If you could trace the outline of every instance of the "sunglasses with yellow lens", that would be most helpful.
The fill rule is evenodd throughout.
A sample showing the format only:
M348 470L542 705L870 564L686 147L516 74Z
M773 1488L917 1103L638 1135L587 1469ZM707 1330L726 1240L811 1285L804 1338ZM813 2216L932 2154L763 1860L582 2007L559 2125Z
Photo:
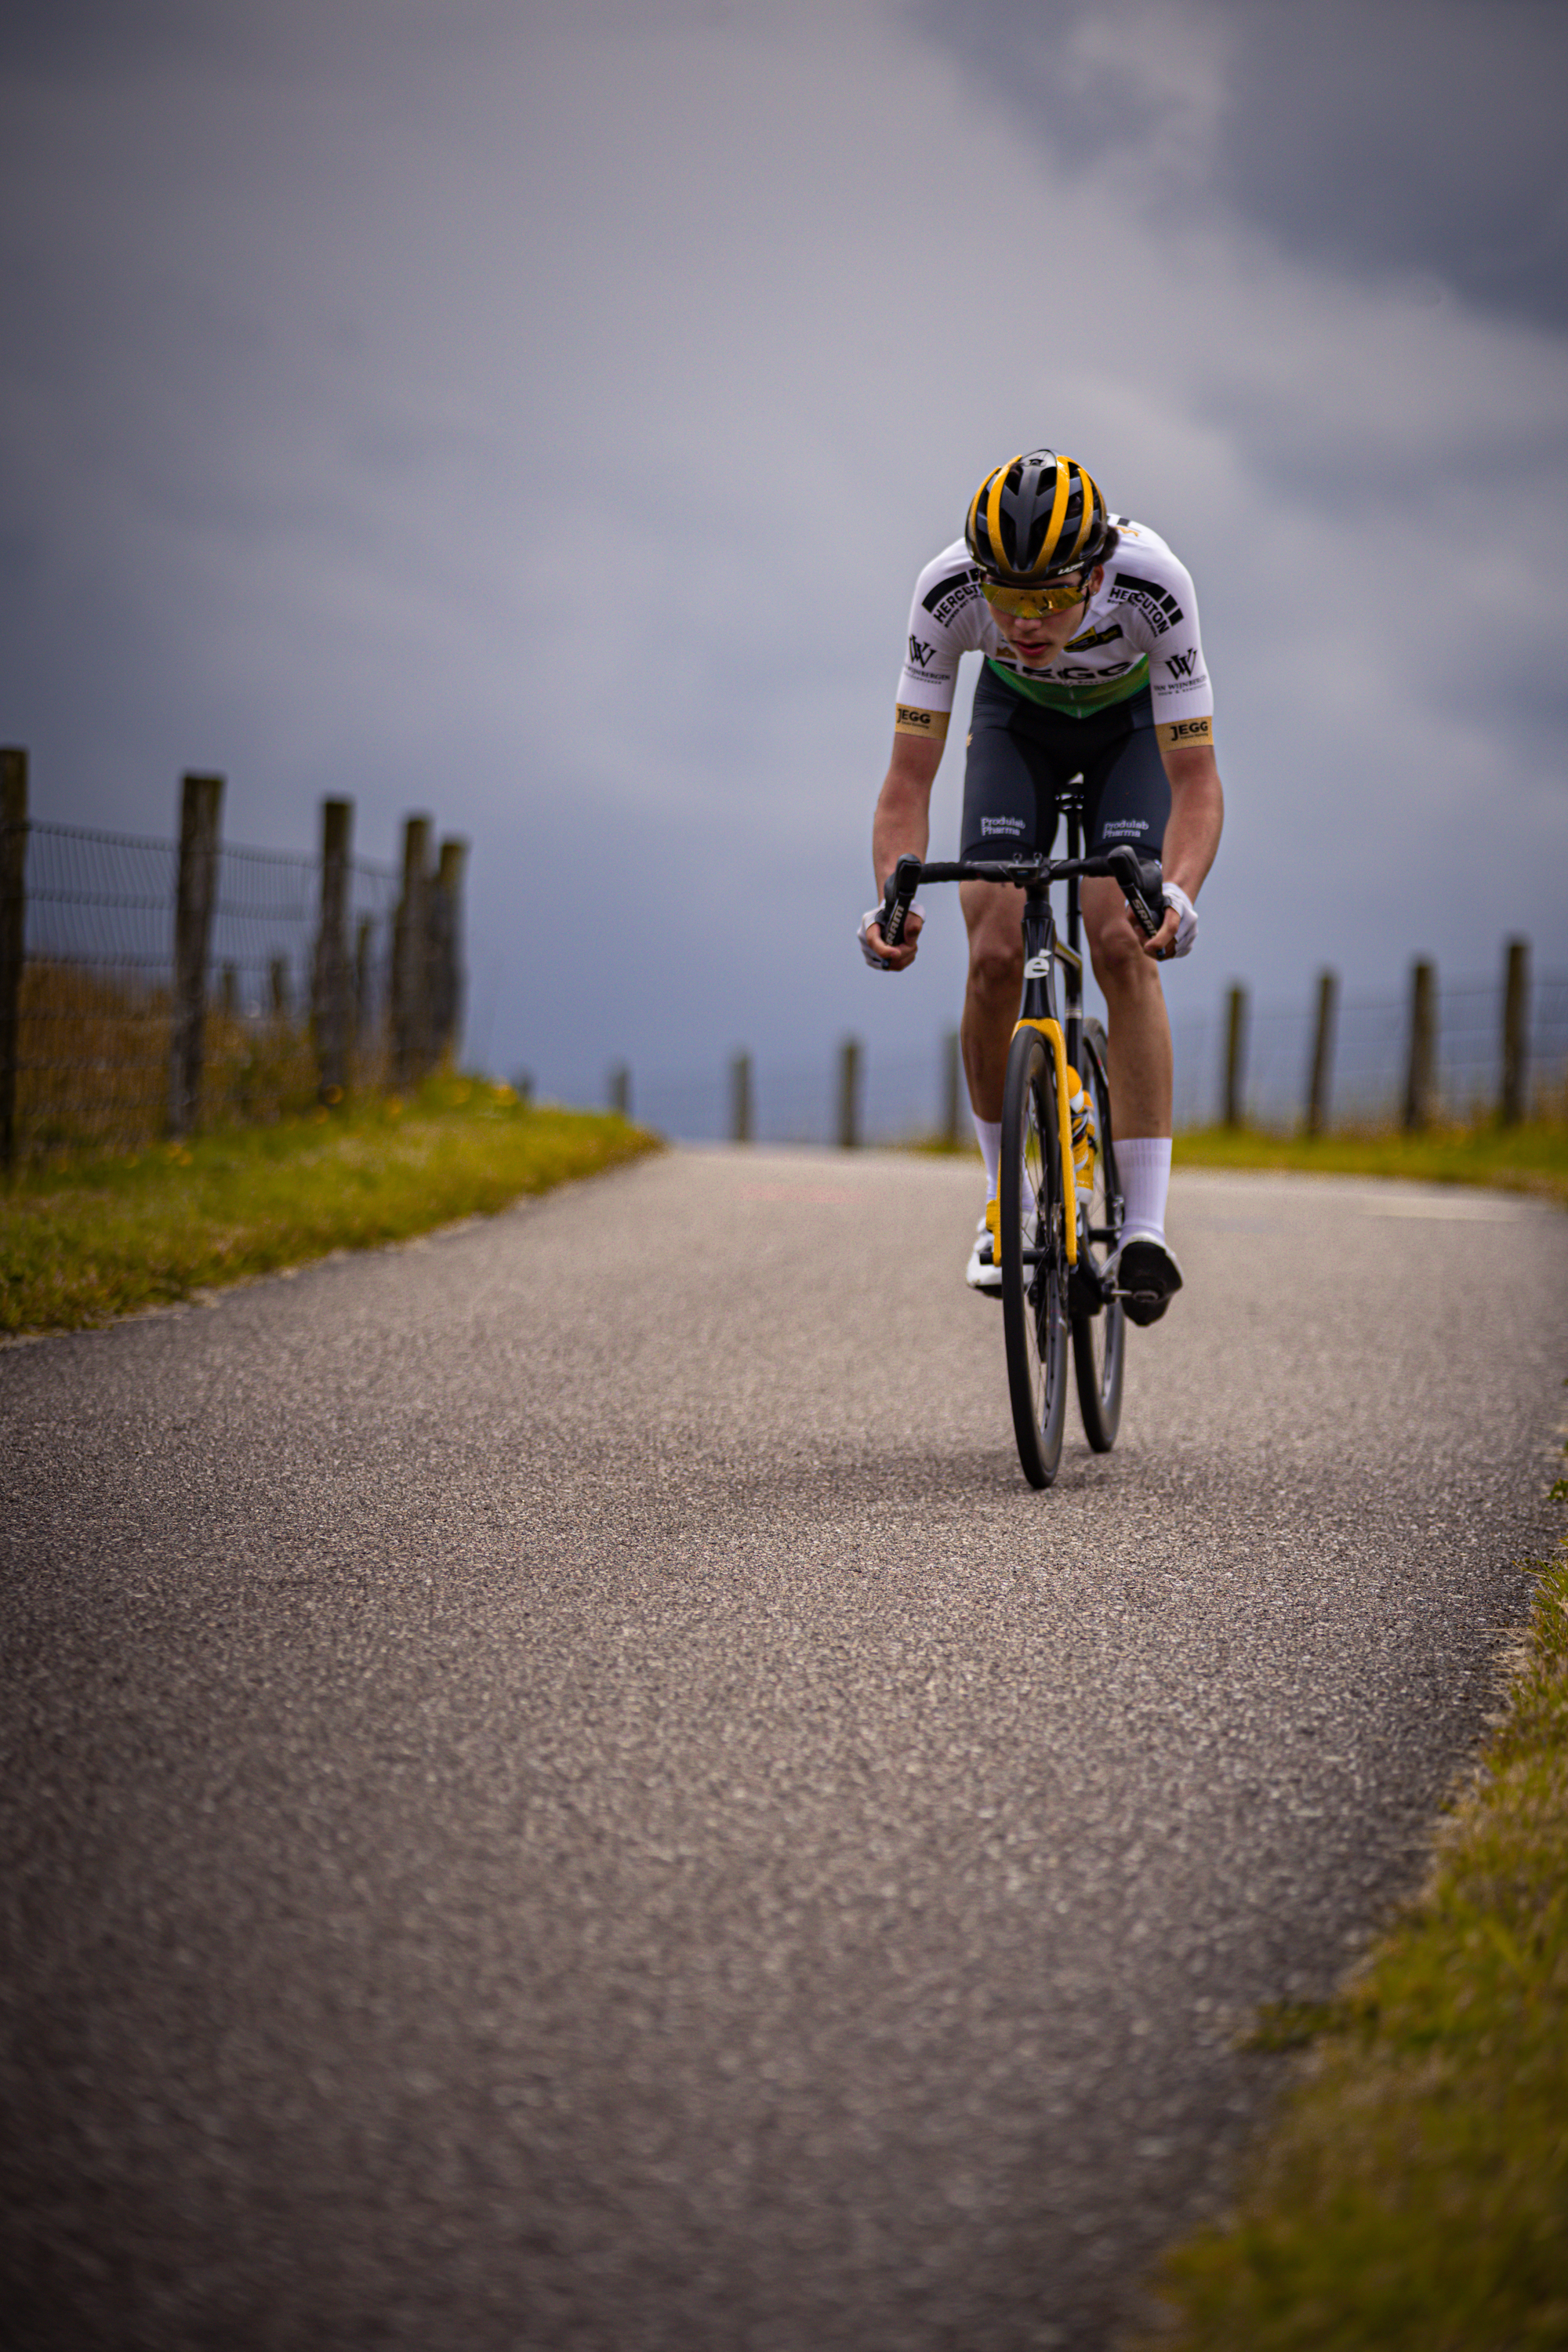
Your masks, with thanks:
M1085 579L1077 575L1070 581L1033 588L1013 587L984 577L981 582L982 593L993 609L1017 617L1036 618L1067 610L1083 601L1088 592Z

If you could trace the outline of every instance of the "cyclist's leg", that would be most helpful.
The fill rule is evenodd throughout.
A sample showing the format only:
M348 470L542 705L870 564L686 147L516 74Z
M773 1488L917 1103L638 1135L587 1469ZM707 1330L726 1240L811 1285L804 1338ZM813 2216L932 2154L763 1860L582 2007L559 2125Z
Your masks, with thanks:
M1172 1116L1173 1070L1170 1031L1158 965L1144 954L1118 884L1109 879L1086 881L1081 891L1082 920L1095 978L1106 1001L1111 1053L1110 1078L1113 1117L1119 1139L1170 1138ZM1086 852L1094 856L1120 842L1130 842L1142 853L1158 855L1169 813L1169 790L1152 720L1143 719L1146 693L1115 710L1121 723L1106 741L1107 713L1095 728L1101 740L1086 762Z
M1117 884L1103 879L1084 884L1081 912L1095 976L1106 1001L1110 1035L1109 1077L1119 1175L1125 1205L1119 1276L1132 1321L1156 1321L1183 1279L1163 1232L1171 1160L1173 1066L1171 1036L1159 968L1144 954ZM1126 730L1086 766L1088 847L1092 854L1121 840L1157 852L1169 814L1169 789L1144 695L1125 707Z
M1053 796L1057 772L1048 753L1033 737L1034 707L983 670L976 687L967 748L960 855L964 858L1002 857L1050 848L1058 821ZM1011 886L970 881L959 887L970 949L961 1044L975 1121L993 1127L1000 1121L1009 1042L1018 1009L1022 983L1021 892Z

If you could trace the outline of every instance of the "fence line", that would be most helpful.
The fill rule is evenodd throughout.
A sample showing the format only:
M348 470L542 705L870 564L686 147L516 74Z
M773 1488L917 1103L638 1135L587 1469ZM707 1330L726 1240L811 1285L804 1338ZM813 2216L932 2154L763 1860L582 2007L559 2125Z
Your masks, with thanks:
M1310 1125L1314 1072L1322 1060L1318 1092L1321 1129L1400 1124L1409 1116L1415 970L1406 995L1338 999L1337 981L1330 992L1336 1011L1326 1038L1319 1031L1324 979L1321 974L1310 1004L1247 1009L1240 1102L1246 1124L1276 1132ZM1568 1074L1568 971L1536 975L1521 998L1518 959L1510 957L1500 981L1467 979L1447 984L1436 973L1431 983L1431 1072L1426 1115L1457 1120L1560 1108ZM1181 1130L1224 1121L1226 1019L1217 1012L1183 1015L1173 1024L1176 1066L1176 1127ZM1508 1045L1510 973L1514 991L1514 1055L1510 1076Z
M428 866L429 820L409 820L402 870L351 855L352 802L323 802L321 853L316 857L226 844L219 836L222 778L185 778L179 843L32 819L26 810L26 754L12 748L0 756L0 1164L68 1147L131 1145L200 1125L266 1118L355 1086L412 1081L452 1047L461 1023L461 843L445 842L435 873Z
M1252 1007L1247 990L1227 985L1211 1013L1181 1015L1174 1024L1177 1131L1235 1120L1268 1130L1361 1129L1398 1124L1408 1117L1413 989L1403 997L1341 996L1336 976L1321 973L1306 1005ZM831 1144L845 1138L885 1143L945 1136L966 1141L972 1129L951 1031L929 1052L874 1055L853 1039L814 1058L776 1064L742 1051L709 1070L639 1073L635 1088L637 1117L680 1140ZM1456 1119L1568 1110L1568 971L1540 974L1521 988L1521 959L1510 952L1503 979L1430 982L1431 1052L1427 1117ZM628 1103L634 1093L631 1071L619 1061L607 1099Z

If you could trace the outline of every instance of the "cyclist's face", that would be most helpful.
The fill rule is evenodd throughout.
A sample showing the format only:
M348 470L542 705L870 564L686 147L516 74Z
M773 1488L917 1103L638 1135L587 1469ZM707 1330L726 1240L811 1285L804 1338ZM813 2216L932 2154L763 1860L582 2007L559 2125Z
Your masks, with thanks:
M1103 577L1103 567L1097 566L1087 585L1085 598L1064 611L1026 616L1016 615L990 607L991 615L1003 637L1016 653L1037 662L1053 657L1082 626L1087 600L1098 588Z

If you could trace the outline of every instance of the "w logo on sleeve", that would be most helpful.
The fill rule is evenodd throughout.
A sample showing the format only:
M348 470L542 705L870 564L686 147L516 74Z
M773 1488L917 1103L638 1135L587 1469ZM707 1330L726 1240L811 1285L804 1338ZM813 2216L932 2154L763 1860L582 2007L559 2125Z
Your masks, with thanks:
M1197 658L1197 649L1194 647L1182 654L1164 657L1164 666L1172 677L1189 678L1193 677Z

